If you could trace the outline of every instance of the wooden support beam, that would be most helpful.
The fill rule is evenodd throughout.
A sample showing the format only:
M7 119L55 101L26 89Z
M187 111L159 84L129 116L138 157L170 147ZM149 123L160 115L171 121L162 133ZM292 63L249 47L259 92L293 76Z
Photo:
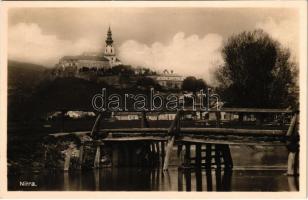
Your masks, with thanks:
M211 170L212 158L212 144L206 144L206 160L205 165L206 163L206 168L207 170Z
M190 167L191 165L191 145L187 143L185 144L185 148L184 163L184 167Z
M216 116L216 126L218 129L221 125L221 113L219 112L215 112Z
M100 156L101 158L100 153L100 145L97 145L97 146L94 162L94 168L99 168L100 166Z
M94 179L95 183L95 190L98 191L100 190L100 175L99 170L93 170Z
M65 110L62 110L61 113L61 132L64 132L65 116Z
M183 171L180 169L178 169L178 191L183 191Z
M168 170L168 168L170 156L174 142L175 138L175 136L172 136L170 140L169 139L167 145L166 150L166 154L164 159L164 163L163 170Z
M230 150L229 145L226 145L222 144L221 147L222 152L222 156L224 161L225 168L229 168L232 169L233 167L233 162Z
M84 144L82 141L80 147L79 152L78 167L78 169L82 169L84 156Z
M72 153L72 149L69 145L69 147L66 151L65 154L64 167L64 171L68 171L70 167L70 161Z
M287 137L289 137L293 135L295 126L296 124L297 118L297 114L294 114L294 116L292 118L290 125L286 134Z
M98 129L100 127L98 127L101 120L102 115L103 114L99 113L92 128L90 135L93 137Z
M198 170L197 168L195 172L196 180L196 191L202 191L202 169L200 168Z
M219 144L216 144L215 147L215 159L216 169L220 169L221 167L221 149Z
M141 127L144 128L148 128L149 127L149 123L146 116L146 112L142 112L141 115Z
M154 145L155 143L156 153L155 158L156 162L155 165L159 165L161 161L160 160L161 156L160 158L161 151L160 153L160 147L159 142L155 142Z
M299 153L298 146L298 142L295 137L297 137L297 131L294 130L296 125L297 118L297 114L295 114L292 118L291 122L286 135L288 138L287 146L289 150L288 161L287 175L292 176L298 175L298 167L299 159L298 155Z
M207 187L207 191L213 191L212 175L212 173L211 169L206 169L206 177Z
M182 144L178 144L177 149L177 157L180 157L183 147L183 145Z
M164 164L165 152L165 142L163 141L161 141L161 166L165 165Z
M218 168L215 170L216 184L216 191L222 191L222 181L221 170L222 169Z
M188 168L188 170L184 170L185 179L186 187L186 191L191 191L191 172Z
M195 145L196 151L196 160L195 164L197 168L201 168L202 160L201 144L197 144Z
M224 172L222 179L222 186L223 191L231 191L232 175L233 172L232 169L228 168L226 168L225 167Z
M178 133L180 128L178 124L180 123L181 111L178 111L168 130L168 135L170 135L170 139L168 141L166 152L164 163L163 171L164 170L168 170L169 160L170 156L173 146L175 139L175 137ZM177 130L176 128L177 126Z

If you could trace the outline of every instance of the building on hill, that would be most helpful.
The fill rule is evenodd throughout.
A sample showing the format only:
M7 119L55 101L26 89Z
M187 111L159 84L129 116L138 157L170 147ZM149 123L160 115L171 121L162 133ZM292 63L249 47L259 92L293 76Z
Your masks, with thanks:
M170 89L181 89L182 84L184 79L184 77L180 75L174 73L172 69L170 72L166 69L163 72L156 75L151 76L147 76L149 77L156 81L159 85L165 88Z
M105 48L104 53L84 53L80 55L74 56L65 56L60 59L58 65L57 63L56 71L56 75L58 75L77 76L79 73L88 72L104 71L113 67L121 64L121 61L117 58L115 49L113 45L112 33L110 27L109 28L107 33L107 37L105 41Z

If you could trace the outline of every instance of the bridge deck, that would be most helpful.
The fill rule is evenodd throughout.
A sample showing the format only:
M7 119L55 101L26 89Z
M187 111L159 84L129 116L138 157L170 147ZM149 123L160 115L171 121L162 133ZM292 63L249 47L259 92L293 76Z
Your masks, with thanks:
M209 143L218 144L235 144L256 145L269 146L267 145L276 146L280 146L285 145L286 130L276 130L246 129L224 128L181 128L179 133L175 140L177 142ZM167 128L123 128L118 129L103 129L99 130L97 135L99 140L104 142L143 141L167 141L169 137ZM83 132L59 133L49 135L56 137L64 136L69 135L74 135L78 137L82 138L82 136L90 135L90 131Z

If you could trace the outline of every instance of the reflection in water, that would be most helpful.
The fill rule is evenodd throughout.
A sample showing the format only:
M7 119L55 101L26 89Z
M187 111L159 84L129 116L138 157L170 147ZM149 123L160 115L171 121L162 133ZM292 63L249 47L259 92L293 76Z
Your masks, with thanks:
M212 174L212 170L205 170L205 174L203 176L203 170L199 169L189 170L191 169L187 169L183 170L178 170L178 191L193 191L191 190L200 191L213 191L213 177L216 187L216 191L231 191L231 184L232 170L226 168L223 172L221 169L216 169L214 174L213 172ZM185 185L183 182L183 175L185 179ZM191 182L195 179L195 185ZM185 190L183 190L184 188L184 184L185 186Z
M33 190L54 191L52 190L65 191L298 191L298 177L289 177L285 175L285 170L224 170L214 169L210 170L200 169L179 169L176 167L170 167L168 171L164 171L160 169L119 168L106 168L84 171L58 172L45 172L41 174L37 174L29 173L18 176L9 176L9 190ZM31 181L35 181L38 187L34 188L20 187L18 182L24 180Z

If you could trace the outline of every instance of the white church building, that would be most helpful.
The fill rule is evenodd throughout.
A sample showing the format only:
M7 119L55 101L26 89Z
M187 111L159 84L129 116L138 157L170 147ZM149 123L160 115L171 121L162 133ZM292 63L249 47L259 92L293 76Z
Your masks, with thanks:
M112 68L113 66L120 65L121 63L119 59L117 58L115 49L113 45L112 33L110 27L109 28L107 33L107 37L105 41L105 48L104 53L84 53L80 55L74 56L65 56L60 59L58 64L57 65L58 70L65 70L68 68L72 68L70 69L79 72L85 70L98 70Z

